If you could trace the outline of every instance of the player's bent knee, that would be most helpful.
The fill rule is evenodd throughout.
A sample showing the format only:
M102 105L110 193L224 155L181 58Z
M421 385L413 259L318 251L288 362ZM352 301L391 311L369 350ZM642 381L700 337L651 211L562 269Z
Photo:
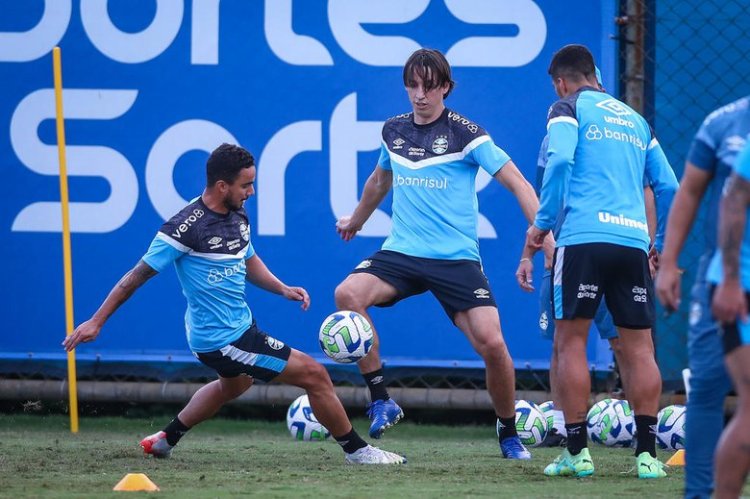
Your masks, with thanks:
M341 310L361 310L364 305L359 297L355 287L346 282L344 282L335 289L334 295L336 307Z

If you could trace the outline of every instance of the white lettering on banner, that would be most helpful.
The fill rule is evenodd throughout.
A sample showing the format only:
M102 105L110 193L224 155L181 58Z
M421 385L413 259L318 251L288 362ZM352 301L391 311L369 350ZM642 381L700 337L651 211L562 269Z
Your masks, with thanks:
M475 67L519 67L528 64L538 56L546 41L547 27L544 15L538 5L532 0L445 0L446 7L457 19L472 24L509 24L518 26L517 36L495 37L469 37L455 43L446 53L446 57L454 67L462 66Z
M0 62L24 62L37 59L47 54L55 46L59 43L67 30L71 16L72 7L71 0L45 0L43 15L37 24L29 30L24 32L0 32Z
M198 150L210 153L220 143L239 143L233 135L222 127L210 121L202 120L188 120L177 123L166 130L158 137L150 151L146 162L145 173L146 188L154 208L163 219L168 219L189 203L177 191L174 185L173 178L174 169L180 157L189 151Z
M258 187L257 191L258 235L284 235L286 206L285 191L285 176L287 168L294 157L303 152L322 150L322 125L320 121L299 121L286 126L274 134L263 149L258 161Z
M103 202L69 202L71 232L104 233L116 230L127 222L135 209L138 198L138 181L132 166L119 151L99 145L83 146L69 145L66 149L69 176L101 177L107 181L111 190L109 197ZM43 121L55 119L54 90L42 89L27 95L17 106L11 119L10 128L11 145L18 159L31 170L42 175L59 175L56 146L42 143L38 135L38 128ZM66 119L110 120L121 116L131 108L138 94L137 90L67 89L62 92ZM23 232L61 232L61 208L59 202L35 202L22 209L15 218L11 230Z
M151 60L161 54L171 45L180 29L183 17L184 4L183 0L156 0L156 12L150 25L142 31L135 33L123 32L113 24L108 13L108 0L81 0L80 7L83 27L92 43L101 53L116 61L126 63L140 63Z
M292 0L265 0L264 30L268 44L275 55L288 64L299 65L329 66L333 65L333 60L329 52L323 44L314 38L294 33L292 26L293 11Z
M460 21L471 24L516 25L519 33L514 36L474 36L457 40L445 55L454 67L518 67L529 63L538 56L546 40L547 26L543 12L533 0L444 0L449 12ZM401 66L406 58L422 45L414 39L403 36L372 35L361 26L368 24L398 25L417 20L427 9L431 0L328 0L328 23L336 41L347 54L361 63L374 66ZM156 0L156 12L148 27L138 33L127 33L116 27L109 15L107 0L80 0L81 22L90 41L103 55L116 61L130 64L147 62L161 55L174 43L184 18L184 0ZM279 59L293 65L332 66L333 61L331 54L324 44L311 36L298 34L293 31L293 0L264 0L264 32L268 45ZM0 32L0 62L24 62L37 59L47 54L64 36L70 24L72 0L45 0L43 16L35 27L25 32ZM192 64L218 65L219 61L219 0L192 0L192 14L190 60Z

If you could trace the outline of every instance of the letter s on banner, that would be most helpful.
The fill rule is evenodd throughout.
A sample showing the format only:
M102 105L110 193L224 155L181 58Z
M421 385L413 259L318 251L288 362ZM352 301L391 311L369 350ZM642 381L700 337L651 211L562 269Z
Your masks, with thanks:
M132 215L138 200L138 181L132 166L120 152L103 146L68 146L66 150L69 175L102 177L109 183L111 190L110 196L104 202L70 202L71 232L102 233L114 231L123 225ZM40 141L37 131L42 121L55 118L54 90L50 89L40 89L26 96L18 105L11 118L10 133L13 150L21 162L32 171L42 175L59 175L57 145L47 145ZM139 93L134 90L77 89L67 89L62 92L66 119L83 119L106 120L117 118L129 110ZM22 209L13 222L12 231L47 232L61 232L60 202L35 202Z

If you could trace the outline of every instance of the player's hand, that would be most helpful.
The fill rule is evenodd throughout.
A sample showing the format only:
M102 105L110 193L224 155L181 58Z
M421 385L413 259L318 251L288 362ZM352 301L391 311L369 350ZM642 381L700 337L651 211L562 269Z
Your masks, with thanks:
M652 280L655 276L659 269L659 260L660 256L656 248L652 246L648 253L649 270Z
M63 340L62 345L66 351L72 351L79 344L94 341L97 337L101 329L101 324L91 319L77 326L73 333L69 335Z
M310 298L308 292L304 288L300 287L295 287L285 286L281 294L287 299L293 301L297 301L301 302L301 308L306 311L310 305Z
M357 225L352 223L351 216L345 216L338 219L336 223L336 229L341 238L345 241L349 241L354 238L357 232L361 230L362 225Z
M519 286L525 291L530 292L535 291L532 283L533 265L532 260L529 258L523 257L519 263L518 269L515 274Z
M532 256L540 249L543 247L544 242L545 238L549 232L548 230L542 230L531 224L526 233L526 240L525 244L527 249L530 250Z
M682 271L677 267L676 262L671 262L666 265L663 261L658 267L658 272L656 276L656 294L658 299L668 312L673 312L679 308L681 300L681 277Z
M721 284L717 287L712 300L712 310L715 318L723 324L733 323L738 321L747 322L748 318L748 308L743 289L742 289L737 280L729 280Z
M553 259L555 247L555 242L554 238L550 232L544 239L543 245L544 259L544 269L547 270L552 268Z

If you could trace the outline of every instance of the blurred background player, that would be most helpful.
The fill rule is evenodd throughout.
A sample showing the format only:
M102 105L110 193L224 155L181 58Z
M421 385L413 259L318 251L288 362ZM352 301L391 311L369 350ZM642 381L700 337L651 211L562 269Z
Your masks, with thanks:
M656 292L662 304L669 311L678 310L681 298L681 271L678 267L678 258L705 195L706 201L703 232L703 252L699 261L691 294L688 336L688 354L690 373L690 391L687 402L685 437L685 497L710 497L713 490L713 468L714 452L724 424L724 399L732 386L724 362L719 328L711 313L709 300L710 288L706 276L708 266L715 251L721 193L732 167L750 132L750 97L744 97L714 111L708 115L693 139L685 164L685 168L667 225L667 231L656 281Z
M246 280L263 289L302 303L303 310L307 310L310 300L305 288L287 286L269 270L255 252L250 240L249 220L243 206L247 198L253 195L256 170L254 159L248 151L236 145L223 144L211 153L206 165L206 187L204 192L163 225L152 242L147 252L134 268L123 276L91 318L77 327L62 343L68 352L81 343L95 340L106 320L146 281L173 263L188 304L185 319L188 344L197 359L217 372L219 378L199 389L182 410L165 428L141 441L144 452L158 458L169 458L173 448L189 429L214 415L223 405L239 396L251 387L255 378L265 381L274 380L303 388L307 393L315 416L331 433L344 451L346 462L360 464L388 464L406 462L401 456L367 445L352 427L325 368L310 357L261 331L244 298Z
M539 211L527 234L527 241L519 264L518 281L523 289L531 289L533 267L531 259L557 221L561 207L565 215L557 238L553 267L553 300L556 324L554 347L559 352L555 375L555 391L564 412L568 436L565 451L543 470L547 476L588 476L595 472L587 447L586 419L590 382L586 359L586 343L591 322L604 296L620 337L620 365L627 394L634 411L637 432L636 467L640 478L659 478L666 475L655 453L655 427L662 379L655 361L651 329L655 317L648 255L650 242L643 190L644 178L648 178L654 191L659 221L662 227L677 184L673 171L646 121L628 106L599 90L595 75L594 61L589 49L580 45L567 45L554 54L548 71L560 100L551 107L548 119L549 146Z
M720 438L716 454L715 479L715 497L719 499L733 499L741 495L750 467L750 391L750 320L748 313L750 298L750 230L746 229L750 204L750 148L746 145L733 164L733 171L724 187L721 205L719 227L719 249L712 259L708 273L709 281L718 284L713 295L712 308L715 317L721 323L726 365L738 395L738 403L734 415Z
M723 350L718 326L711 313L709 299L710 289L706 277L708 266L717 247L717 230L721 192L735 160L750 133L750 97L744 97L712 112L706 117L694 138L688 153L684 171L668 220L665 241L656 282L656 292L663 306L669 311L677 310L681 300L681 271L678 267L678 257L694 222L701 202L706 198L703 234L703 252L697 266L695 282L692 287L689 311L688 348L690 376L690 391L687 401L685 445L686 449L685 498L709 498L713 491L713 468L714 452L724 424L724 399L732 387L723 360Z
M466 336L485 363L487 388L499 420L499 443L504 458L529 459L530 455L518 438L515 425L515 378L514 367L502 334L497 306L481 264L477 234L478 205L474 180L480 166L515 195L527 220L532 221L539 205L533 189L504 151L497 147L484 129L446 107L443 102L453 88L451 69L443 54L435 50L421 49L411 55L403 68L403 80L413 111L387 120L383 127L381 153L375 169L366 182L361 199L351 216L337 220L337 229L344 241L352 240L393 186L393 227L381 250L365 260L336 288L335 296L337 308L357 311L366 316L370 306L390 306L402 299L429 291L436 297L451 320ZM376 333L373 348L358 364L372 395L368 413L371 420L370 435L376 438L402 417L403 412L386 390L379 352L379 341ZM430 330L419 332L429 336Z

